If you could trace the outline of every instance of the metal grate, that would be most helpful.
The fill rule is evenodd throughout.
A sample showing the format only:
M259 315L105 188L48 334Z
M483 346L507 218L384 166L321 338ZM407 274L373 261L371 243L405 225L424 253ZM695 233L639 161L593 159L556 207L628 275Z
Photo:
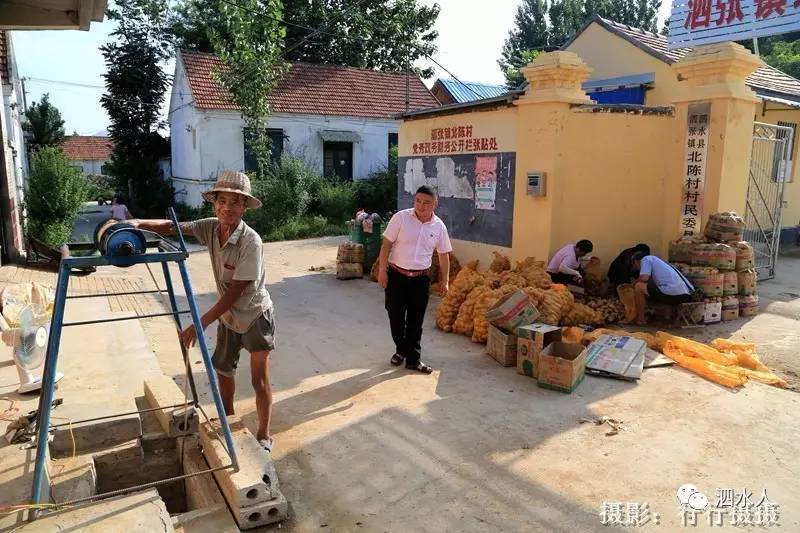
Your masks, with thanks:
M755 254L755 266L761 280L774 277L778 251L781 223L781 216L784 188L782 173L789 163L789 144L792 134L792 128L761 123L754 123L753 140L747 195L747 204L745 216L745 238L753 246Z

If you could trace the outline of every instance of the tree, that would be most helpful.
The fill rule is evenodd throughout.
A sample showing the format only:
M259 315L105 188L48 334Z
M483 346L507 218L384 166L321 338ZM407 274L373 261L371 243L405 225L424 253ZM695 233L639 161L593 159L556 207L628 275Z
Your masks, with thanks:
M436 51L435 41L439 34L433 29L440 8L435 4L430 7L418 5L416 0L284 0L282 15L277 18L269 1L262 2L235 2L247 8L249 22L284 20L285 42L284 56L286 60L345 65L357 67L393 71L404 70L419 58L431 55ZM179 48L210 52L215 52L209 35L214 32L223 38L230 38L222 8L232 8L231 4L217 0L180 0L170 26ZM424 69L419 72L426 77L433 76L433 69Z
M768 54L762 57L768 64L796 78L800 78L800 41L796 40L782 40L773 42L770 50Z
M507 86L511 89L517 88L523 80L519 69L529 62L531 51L542 50L548 45L547 14L547 5L544 0L524 0L518 7L514 22L515 26L510 30L507 38L504 43L501 55L498 63L506 78Z
M65 139L64 121L61 117L60 111L50 102L49 93L44 94L39 102L33 102L31 106L25 111L25 121L22 126L24 130L32 135L33 139L30 144L32 148L38 148L48 146L54 146L59 144Z
M69 240L74 221L86 196L87 183L80 169L70 166L70 161L57 147L43 147L32 151L30 171L26 193L27 233L53 247L59 247Z
M515 17L514 26L504 44L502 53L498 63L503 71L509 88L516 88L522 80L519 70L532 56L524 56L525 52L547 50L561 48L592 16L597 15L621 23L653 32L657 31L657 14L662 0L554 0L548 5L545 0L522 0Z
M116 23L116 29L110 34L115 40L101 47L107 70L105 77L106 93L100 99L110 118L109 133L114 142L109 168L110 175L115 178L118 187L128 192L133 211L145 215L163 215L164 209L173 202L171 186L158 176L158 160L163 152L164 140L158 131L161 126L160 111L170 79L162 67L170 55L171 47L167 27L167 0L117 0L115 7L108 10L107 17Z
M244 123L244 143L256 158L260 175L266 170L269 160L269 141L267 133L267 120L270 110L267 96L274 91L280 78L286 72L286 66L281 57L282 43L286 32L279 22L281 14L281 0L239 0L237 7L223 2L219 5L220 25L210 28L209 35L213 50L225 66L213 74L228 91L232 100L241 110ZM252 11L259 11L265 15L253 17Z

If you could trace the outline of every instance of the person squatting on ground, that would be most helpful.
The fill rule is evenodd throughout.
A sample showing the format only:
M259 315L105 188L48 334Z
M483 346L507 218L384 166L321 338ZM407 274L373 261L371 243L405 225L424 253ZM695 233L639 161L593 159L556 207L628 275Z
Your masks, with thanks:
M392 217L385 230L379 258L378 283L385 291L385 306L389 317L391 333L396 352L391 358L391 364L397 366L405 362L406 368L428 374L432 373L432 368L420 360L422 327L429 298L431 281L429 274L434 251L439 253L440 295L445 296L449 286L449 257L452 247L445 224L434 212L438 204L437 194L429 186L422 186L416 191L413 208L400 211Z
M266 450L271 452L273 443L270 433L272 398L269 370L269 356L275 346L275 322L273 305L267 288L261 237L242 220L245 210L261 207L261 202L252 196L249 178L243 172L223 171L219 175L213 188L202 195L205 200L213 203L215 217L180 223L181 230L195 238L208 249L219 299L201 318L203 330L218 319L216 345L213 356L213 363L216 370L226 414L234 414L235 373L242 347L250 353L251 382L254 390L259 424L256 436L259 442ZM170 220L133 220L128 221L135 226L162 234L173 232ZM181 342L188 348L194 345L198 334L191 324L180 333Z
M639 277L634 284L636 313L636 325L646 325L645 311L647 298L663 304L674 305L682 304L690 301L695 288L691 283L677 268L657 257L652 255L646 255L642 252L636 252L632 258L633 268L639 271Z
M583 270L581 267L580 259L589 255L593 250L593 242L584 239L575 244L567 244L557 251L551 260L546 269L553 283L570 284L581 284L583 280Z

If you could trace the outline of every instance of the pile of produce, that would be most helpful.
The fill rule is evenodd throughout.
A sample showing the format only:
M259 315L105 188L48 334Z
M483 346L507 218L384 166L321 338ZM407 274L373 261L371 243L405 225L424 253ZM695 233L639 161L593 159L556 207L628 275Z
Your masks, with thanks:
M538 321L556 325L600 325L608 322L607 317L618 321L614 300L598 300L590 305L575 302L573 295L564 285L552 284L543 262L531 257L518 262L512 270L510 260L502 254L496 253L489 270L480 272L477 260L465 266L451 282L450 291L443 299L436 312L436 326L441 330L469 336L474 342L485 343L488 337L489 324L485 313L503 297L517 290L523 290L541 313ZM607 309L606 314L599 309Z
M601 314L603 318L603 323L610 324L622 321L625 317L625 307L619 299L615 298L596 298L588 301L587 305Z

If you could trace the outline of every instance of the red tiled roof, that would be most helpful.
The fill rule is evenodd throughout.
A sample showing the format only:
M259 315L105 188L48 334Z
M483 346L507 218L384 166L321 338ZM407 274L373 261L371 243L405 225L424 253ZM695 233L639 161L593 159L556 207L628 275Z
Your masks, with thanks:
M70 160L108 160L113 147L113 142L110 137L96 136L83 136L73 135L65 138L64 142L59 147Z
M276 91L268 98L274 112L350 116L372 118L389 118L405 111L406 77L404 73L393 73L334 65L303 63L292 63L288 72L279 83ZM222 67L222 63L213 54L185 51L180 51L187 74L195 105L202 109L238 109L230 100L227 91L211 76L214 70ZM439 106L437 101L417 75L409 76L409 91L410 111Z

